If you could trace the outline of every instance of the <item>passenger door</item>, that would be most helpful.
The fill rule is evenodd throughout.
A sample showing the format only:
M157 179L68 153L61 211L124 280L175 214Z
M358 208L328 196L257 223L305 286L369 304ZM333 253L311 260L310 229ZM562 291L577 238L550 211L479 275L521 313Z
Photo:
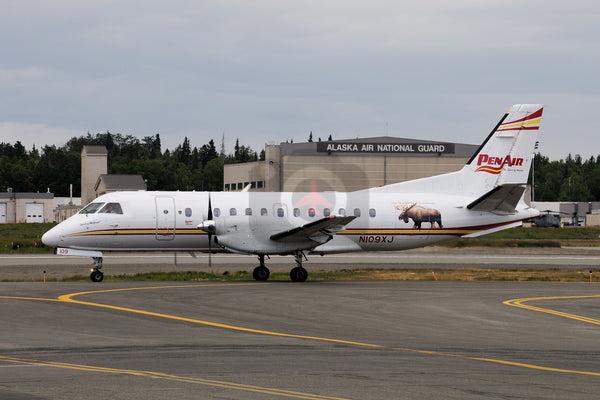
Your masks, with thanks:
M173 240L176 233L176 216L174 199L171 197L155 197L156 211L156 229L155 236L157 240Z

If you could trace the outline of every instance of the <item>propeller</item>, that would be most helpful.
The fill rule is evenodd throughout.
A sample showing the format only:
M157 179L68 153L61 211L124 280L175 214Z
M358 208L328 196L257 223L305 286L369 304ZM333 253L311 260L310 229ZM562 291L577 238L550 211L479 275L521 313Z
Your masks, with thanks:
M213 219L213 213L212 209L210 191L208 194L208 208L207 219L198 225L198 228L208 234L209 259L209 267L212 271L212 257L211 259L212 251L212 246L213 236L216 232L216 228L215 223Z

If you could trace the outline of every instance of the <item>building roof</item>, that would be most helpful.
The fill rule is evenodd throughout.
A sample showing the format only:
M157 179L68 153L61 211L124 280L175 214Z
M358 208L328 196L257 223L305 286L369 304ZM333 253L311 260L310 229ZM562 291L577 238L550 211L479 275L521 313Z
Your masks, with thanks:
M106 190L146 190L147 188L145 181L141 175L129 175L107 174L103 174L99 176L99 177L95 186L95 190L97 190L100 184L103 183Z
M53 199L55 194L47 192L41 193L18 192L2 192L0 195L0 199Z
M101 145L84 145L83 148L82 153L84 152L88 155L107 155L107 150L105 146Z

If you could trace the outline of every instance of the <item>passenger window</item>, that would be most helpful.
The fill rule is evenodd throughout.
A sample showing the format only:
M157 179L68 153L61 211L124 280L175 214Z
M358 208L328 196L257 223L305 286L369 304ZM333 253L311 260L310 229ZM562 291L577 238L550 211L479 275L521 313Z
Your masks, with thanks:
M98 212L102 213L119 214L123 214L121 207L119 203L108 203Z
M370 208L369 211L369 216L372 218L376 217L376 210L374 208Z
M91 203L89 204L78 213L82 214L92 214L99 210L104 204L105 203Z
M237 215L237 211L236 208L230 208L230 216L235 216Z
M261 208L261 216L267 216L268 214L268 212L266 208Z
M309 217L314 217L315 215L315 209L313 208L309 208L308 213Z
M213 216L215 217L219 217L221 212L220 213L220 208L214 208L213 211Z
M189 218L190 217L192 216L192 209L190 208L185 208L185 216Z
M330 208L324 208L323 213L323 214L325 217L329 217L331 213L331 212Z
M284 217L285 213L284 214L284 209L282 207L278 207L280 208L277 208L277 216L280 217Z
M346 210L344 208L340 208L339 211L339 215L342 216L346 216Z
M245 215L247 216L251 216L252 214L252 209L250 208L246 208L245 211Z
M355 217L359 217L361 216L361 212L359 208L355 208L354 211L354 215Z
M293 212L294 217L299 217L300 215L300 210L299 208L295 208L294 207Z

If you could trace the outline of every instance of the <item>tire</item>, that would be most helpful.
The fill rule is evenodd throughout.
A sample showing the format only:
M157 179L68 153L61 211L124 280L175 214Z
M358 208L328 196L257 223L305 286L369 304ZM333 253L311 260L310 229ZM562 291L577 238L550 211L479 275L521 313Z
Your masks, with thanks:
M268 268L264 266L257 266L253 271L253 278L257 281L267 281L270 275L270 272Z
M293 282L304 282L307 280L308 274L306 269L302 267L294 267L290 272L290 277Z
M102 272L98 270L94 270L90 275L90 278L92 282L101 282L103 279L103 274Z

